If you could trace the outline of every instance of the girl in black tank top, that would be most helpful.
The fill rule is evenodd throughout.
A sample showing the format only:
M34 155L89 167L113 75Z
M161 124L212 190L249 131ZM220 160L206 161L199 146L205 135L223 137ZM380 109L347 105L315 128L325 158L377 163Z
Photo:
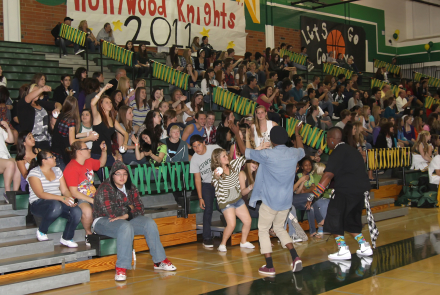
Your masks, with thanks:
M91 154L92 158L99 159L101 154L100 144L104 141L109 151L111 150L111 138L117 129L124 137L123 147L127 152L128 135L126 131L124 130L116 119L117 112L116 111L109 96L102 94L107 90L113 87L113 84L108 84L91 100L91 107L93 115L93 130L98 133L99 137L98 140L93 142ZM106 166L112 166L116 158L109 152L108 153ZM98 175L102 181L102 178L100 171L98 171Z

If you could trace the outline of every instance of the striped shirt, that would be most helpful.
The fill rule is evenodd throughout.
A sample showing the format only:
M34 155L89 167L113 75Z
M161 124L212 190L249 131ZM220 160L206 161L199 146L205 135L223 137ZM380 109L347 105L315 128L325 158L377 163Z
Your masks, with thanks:
M133 110L133 125L136 126L140 126L142 125L144 121L146 116L150 110L150 109L147 103L145 106L140 109L138 109L136 104L136 100L132 100L129 105Z
M229 169L229 175L224 174L218 179L215 178L214 171L212 171L212 183L215 189L215 195L217 199L218 203L220 209L224 209L228 205L236 202L242 198L240 185L239 182L239 173L246 160L245 156L243 156L231 161Z
M26 180L29 182L29 178L32 177L36 177L40 179L43 188L43 192L55 195L61 196L62 194L60 190L60 180L63 176L61 169L57 167L53 167L52 169L56 176L55 180L51 181L47 180L44 174L41 170L39 166L37 166L29 172L29 173ZM29 203L31 204L35 201L39 199L35 193L33 191L31 186L29 186Z

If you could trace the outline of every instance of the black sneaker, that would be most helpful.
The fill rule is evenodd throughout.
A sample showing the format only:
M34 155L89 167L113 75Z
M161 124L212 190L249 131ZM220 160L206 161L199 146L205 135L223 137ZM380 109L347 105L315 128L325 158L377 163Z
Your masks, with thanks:
M91 246L88 235L85 235L85 242L86 246Z
M204 239L203 242L203 246L208 248L212 248L214 247L212 239Z

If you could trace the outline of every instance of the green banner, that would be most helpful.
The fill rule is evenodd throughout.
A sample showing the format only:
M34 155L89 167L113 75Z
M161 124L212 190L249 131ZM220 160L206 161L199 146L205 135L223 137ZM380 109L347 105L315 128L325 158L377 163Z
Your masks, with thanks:
M214 87L213 92L213 101L217 104L243 116L250 114L254 114L257 103L251 100L233 93L229 91L225 90L220 87Z
M414 81L418 82L420 81L422 77L427 77L429 78L428 83L431 86L435 87L439 87L440 85L440 79L436 78L426 75L416 72L414 72Z
M395 97L396 97L400 94L399 93L400 90L398 86L389 84L389 83L384 82L375 78L373 78L372 77L370 85L372 89L374 87L378 87L381 89L384 87L382 86L388 85L390 86L392 91L393 91Z
M305 65L306 63L307 57L304 55L303 55L289 51L285 49L281 49L280 54L280 58L283 58L284 55L286 55L290 57L290 61L301 65ZM269 62L268 59L267 62Z
M188 90L189 84L189 74L187 74L172 68L160 63L154 62L153 64L152 62L153 70L153 77L166 82L170 84L174 85L184 90Z
M67 25L63 23L60 29L59 36L63 38L81 46L84 46L87 35L86 33Z
M399 74L401 68L400 67L400 66L390 64L376 59L374 61L374 66L375 68L379 68L386 67L386 70L390 73L395 74Z
M101 44L102 48L102 54L112 59L122 63L131 67L132 65L132 60L134 52L130 51L111 43L102 40Z
M328 63L324 63L323 66L323 72L336 77L341 74L344 74L347 80L351 79L352 75L353 75L353 71Z

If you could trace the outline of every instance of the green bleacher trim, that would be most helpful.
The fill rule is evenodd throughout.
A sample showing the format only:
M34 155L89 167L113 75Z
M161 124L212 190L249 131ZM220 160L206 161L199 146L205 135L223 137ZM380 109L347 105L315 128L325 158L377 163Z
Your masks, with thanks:
M100 251L99 256L104 256L113 255L117 254L117 239L104 239L100 240Z
M420 81L422 77L427 77L429 78L428 83L428 85L435 87L439 87L440 85L440 79L423 74L416 72L414 72L414 80L415 82L419 82Z
M67 219L63 218L64 217L59 217L49 226L47 234L48 233L56 233L63 232L65 229L67 223ZM77 230L82 229L84 229L81 222L80 222L76 228Z
M0 174L0 188L4 188L5 187L3 174Z
M241 220L237 218L236 221L236 225L233 231L233 233L240 233L242 230L243 224ZM251 218L252 219L251 223L251 227L250 230L254 230L258 229L258 218Z
M28 193L24 193L22 194L16 193L15 196L15 206L14 210L28 209L29 205L29 195Z
M102 49L102 54L112 59L122 63L130 67L132 66L132 61L134 52L132 51L127 50L121 47L103 40L101 43Z
M153 62L151 65L153 68L153 77L159 79L168 83L176 86L184 90L188 90L189 84L189 74L187 74L167 66L157 62Z
M324 63L323 66L323 72L337 77L338 75L343 74L344 74L347 80L351 79L352 75L353 75L353 71L328 63Z
M162 163L156 167L151 164L135 165L127 165L131 181L138 189L141 195L147 195L174 192L182 192L183 188L182 177L183 177L185 184L186 191L195 189L194 178L194 174L190 173L190 162L178 162L176 163ZM104 167L104 172L105 178L109 178L109 170L112 167Z
M374 66L375 68L379 68L386 67L387 72L394 74L399 74L401 68L400 67L400 66L389 64L391 63L386 63L386 62L375 59L374 62Z
M305 65L306 63L307 57L304 55L303 55L289 51L286 49L281 49L280 53L281 59L284 55L288 55L290 57L290 61L301 65Z

